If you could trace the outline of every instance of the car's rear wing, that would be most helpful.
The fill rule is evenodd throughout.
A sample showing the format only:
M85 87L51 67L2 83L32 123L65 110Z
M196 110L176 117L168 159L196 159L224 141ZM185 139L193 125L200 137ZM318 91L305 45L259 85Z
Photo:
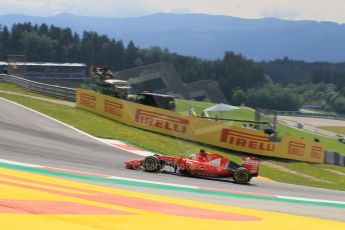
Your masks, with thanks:
M242 167L246 168L248 170L249 174L254 175L258 175L260 162L259 159L258 159L254 157L243 157L242 160Z

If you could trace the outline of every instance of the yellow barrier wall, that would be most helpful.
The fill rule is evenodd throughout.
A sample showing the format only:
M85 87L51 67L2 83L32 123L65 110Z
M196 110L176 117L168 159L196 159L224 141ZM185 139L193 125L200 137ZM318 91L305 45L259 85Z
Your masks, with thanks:
M126 124L132 126L172 136L179 137L232 150L262 155L319 163L323 163L324 159L324 146L320 143L318 143L288 136L283 137L282 142L271 142L268 135L260 131L247 129L229 125L221 121L209 120L192 116L186 116L179 113L139 104L107 96L83 89L77 89L77 107L86 110L93 112L112 119Z

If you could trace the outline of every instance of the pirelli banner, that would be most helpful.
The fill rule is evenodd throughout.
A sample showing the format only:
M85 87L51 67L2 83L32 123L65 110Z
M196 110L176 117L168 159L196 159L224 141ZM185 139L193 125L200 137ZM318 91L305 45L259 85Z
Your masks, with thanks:
M319 163L323 163L324 159L324 146L320 143L300 139L289 136L284 136L281 142L273 142L269 140L269 136L261 131L251 130L230 125L222 121L209 120L192 116L183 115L179 113L139 104L107 96L83 89L77 89L77 107L81 109L87 110L126 124L132 126L176 137L192 140L198 142L220 147L231 150L261 155L290 159Z

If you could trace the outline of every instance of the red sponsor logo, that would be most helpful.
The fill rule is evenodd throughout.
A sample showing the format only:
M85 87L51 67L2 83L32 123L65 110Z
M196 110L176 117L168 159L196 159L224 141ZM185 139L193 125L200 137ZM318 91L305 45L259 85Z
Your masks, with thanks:
M311 155L312 158L320 159L322 158L323 148L321 147L316 146L312 146Z
M268 138L268 137L258 135L254 135L243 132L231 130L229 129L223 129L221 134L220 141L229 144L252 149L256 149L265 151L269 151L273 152L275 148L275 144L270 142Z
M135 119L136 122L146 125L152 126L158 128L165 129L171 131L182 133L186 133L188 123L190 122L186 119L181 118L162 114L150 111L139 109L137 109Z
M305 152L305 148L306 146L305 144L292 141L289 142L288 150L288 154L300 156L304 156Z
M123 105L119 103L114 102L106 100L105 99L104 112L115 116L121 117L123 112Z
M94 96L82 93L80 97L80 104L81 104L88 107L93 108L97 107L96 106L96 97Z

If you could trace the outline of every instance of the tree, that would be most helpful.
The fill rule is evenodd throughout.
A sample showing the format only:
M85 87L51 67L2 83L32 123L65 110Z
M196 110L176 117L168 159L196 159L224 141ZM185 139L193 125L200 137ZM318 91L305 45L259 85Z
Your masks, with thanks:
M4 26L1 31L0 34L0 58L5 59L7 57L10 46L10 34L8 28L5 26Z
M47 24L44 23L40 25L38 29L38 33L41 35L49 36L49 26L48 28Z
M302 97L292 91L291 89L282 87L282 86L275 84L267 84L260 87L258 87L248 90L248 95L249 99L248 101L248 105L255 108L259 108L276 110L280 110L293 111L297 110L301 107L303 102Z
M81 44L81 59L82 61L87 63L88 64L96 64L95 53L95 48L92 37L93 37L93 33L84 31Z
M343 96L338 96L333 102L332 106L334 110L341 113L345 113L345 97Z
M138 57L139 59L139 50L134 44L131 40L127 46L126 57L126 67L129 68L135 67L135 61Z
M20 41L22 47L24 52L27 56L29 60L36 61L42 61L42 59L46 61L53 61L54 56L58 42L50 38L45 36L41 36L36 32L24 32Z
M235 91L233 95L233 100L236 105L240 105L245 104L248 100L249 99L247 95L243 90L239 89Z
M114 40L114 53L113 68L116 70L120 70L125 69L125 48L122 41L121 40L116 42Z

